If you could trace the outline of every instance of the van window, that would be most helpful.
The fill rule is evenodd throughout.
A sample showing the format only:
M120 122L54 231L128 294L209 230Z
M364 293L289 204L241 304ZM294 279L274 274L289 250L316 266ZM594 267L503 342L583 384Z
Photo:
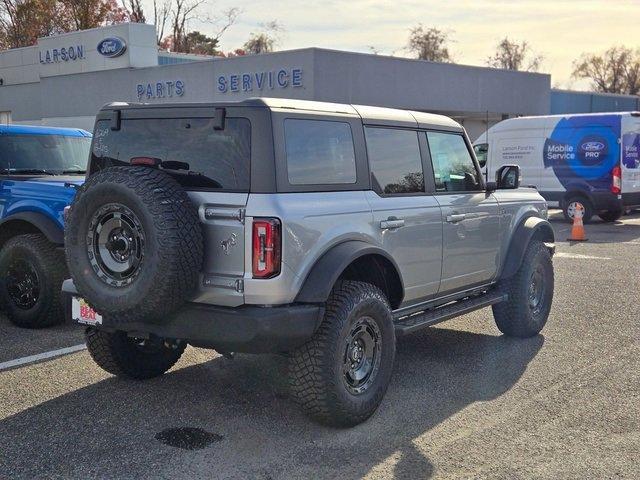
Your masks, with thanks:
M481 189L479 175L464 139L461 135L438 132L427 132L427 137L433 163L436 191L443 192L477 191Z
M284 123L285 135L285 145L289 183L293 185L352 184L356 182L356 168L354 144L350 125L345 122L314 120L286 119Z
M409 130L392 129L372 127L366 127L365 130L368 154L374 190L386 194L420 193L425 191L423 170L421 160L418 136L418 132Z
M488 149L488 145L489 144L486 143L482 144L478 144L473 147L476 157L481 168L484 168L486 164L487 160Z
M250 179L251 123L247 118L226 118L224 130L214 130L215 120L211 118L184 118L180 119L124 119L119 130L111 130L109 121L101 120L96 123L92 151L92 170L106 168L113 165L129 164L133 157L150 157L162 162L160 167L185 187L209 189L220 189L232 191L249 191Z

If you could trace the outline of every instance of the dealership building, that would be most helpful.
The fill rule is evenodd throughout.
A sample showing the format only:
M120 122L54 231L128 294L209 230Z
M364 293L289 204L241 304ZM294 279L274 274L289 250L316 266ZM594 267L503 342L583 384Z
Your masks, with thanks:
M157 50L154 26L143 24L122 24L42 38L33 46L0 52L0 123L39 124L92 129L95 113L104 104L116 101L153 103L235 101L258 96L279 97L402 108L443 114L454 118L465 126L473 139L497 121L515 116L602 111L640 110L639 97L552 90L550 75L424 61L316 48L307 48L260 55L226 58L171 53Z

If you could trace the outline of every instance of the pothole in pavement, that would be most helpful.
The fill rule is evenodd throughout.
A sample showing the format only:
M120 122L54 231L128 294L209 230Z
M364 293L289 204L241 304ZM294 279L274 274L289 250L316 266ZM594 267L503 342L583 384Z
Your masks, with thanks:
M200 428L188 427L171 428L160 431L155 436L156 439L166 445L187 450L192 450L203 449L215 442L221 441L224 437L218 434L212 433Z

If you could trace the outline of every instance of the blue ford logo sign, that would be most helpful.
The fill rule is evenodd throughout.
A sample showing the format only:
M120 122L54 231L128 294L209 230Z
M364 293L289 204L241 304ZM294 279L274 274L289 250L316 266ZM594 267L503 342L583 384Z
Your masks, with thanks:
M586 141L588 142L584 142L581 146L581 149L586 152L600 152L604 150L606 145L602 142L596 141Z
M96 50L102 55L110 58L117 57L123 54L126 50L126 44L124 40L118 37L111 37L103 39L98 45Z

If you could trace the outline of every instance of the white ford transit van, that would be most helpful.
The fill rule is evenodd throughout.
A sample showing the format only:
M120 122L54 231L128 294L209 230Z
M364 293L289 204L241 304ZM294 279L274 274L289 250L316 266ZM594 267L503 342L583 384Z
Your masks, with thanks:
M493 172L503 164L518 164L521 168L523 185L535 186L551 207L558 206L562 208L567 220L572 220L576 202L582 203L585 208L584 220L588 221L595 213L606 221L616 221L626 208L640 205L640 112L581 114L515 118L502 121L491 128L474 142L474 148L478 159L487 172Z

